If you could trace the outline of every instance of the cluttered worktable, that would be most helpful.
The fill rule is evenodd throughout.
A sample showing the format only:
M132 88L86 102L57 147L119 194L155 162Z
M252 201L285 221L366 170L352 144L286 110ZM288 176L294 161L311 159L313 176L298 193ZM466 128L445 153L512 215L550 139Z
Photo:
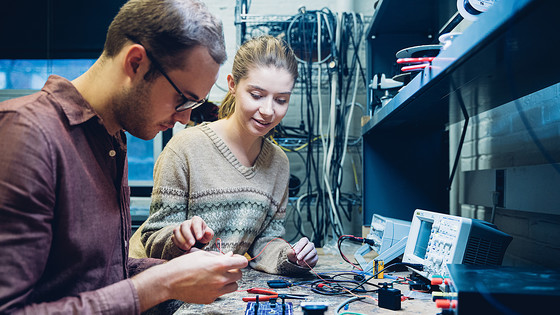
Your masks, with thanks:
M349 314L394 314L398 312L404 314L426 314L435 315L439 311L432 299L431 294L411 290L403 277L409 276L410 272L402 271L393 273L390 269L384 275L385 279L370 279L368 283L376 284L393 282L393 288L399 290L403 296L399 310L392 310L378 306L377 293L372 291L379 288L365 283L363 289L370 292L358 292L354 295L361 296L367 295L367 298L352 302L347 304L347 310L343 306L337 313L337 309L342 304L354 296L349 293L334 295L324 295L311 291L312 282L318 279L317 275L311 273L305 278L294 278L272 275L246 268L243 272L243 278L239 283L239 291L222 296L213 303L208 305L189 304L185 303L176 311L174 315L191 314L226 314L231 315L246 314L248 302L243 301L243 297L253 297L257 296L246 291L252 288L263 288L274 291L279 294L296 295L304 295L305 300L287 298L284 303L292 303L293 313L285 312L285 314L304 314L301 303L314 304L323 304L329 306L325 314L341 314L345 312ZM342 280L355 280L353 276L360 274L352 272L353 267L342 259L340 255L325 253L319 248L319 262L314 269L317 274L326 279L330 276ZM282 303L279 297L273 306L277 308L271 312L265 310L270 308L270 302L264 302L258 310L258 314L282 314L280 308ZM270 289L266 282L270 280L284 280L292 285L290 287ZM329 284L325 283L321 287L327 292ZM352 284L346 282L345 286L352 288ZM261 299L267 295L259 294ZM249 314L255 314L252 310Z

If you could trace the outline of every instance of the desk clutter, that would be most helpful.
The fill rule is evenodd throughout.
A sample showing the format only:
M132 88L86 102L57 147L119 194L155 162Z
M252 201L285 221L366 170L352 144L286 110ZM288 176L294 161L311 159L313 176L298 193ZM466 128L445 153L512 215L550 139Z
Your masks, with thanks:
M407 278L408 272L404 272L401 265L401 271L394 273L398 265L388 266L383 270L384 279L373 278L368 280L373 274L366 274L350 265L342 259L340 255L332 253L325 254L323 250L319 249L320 258L318 265L313 268L317 274L309 273L300 277L286 277L268 274L249 268L243 269L243 278L238 282L239 290L221 297L212 304L206 305L184 303L175 313L176 315L197 314L226 314L230 315L239 314L298 314L340 314L346 312L351 312L361 314L393 314L394 310L400 307L400 311L408 314L435 315L438 310L430 294L410 290ZM382 296L378 302L378 290L385 287ZM349 247L345 247L343 251L349 251ZM259 300L257 306L256 296Z
M292 278L282 277L278 279L264 280L270 276L251 270L247 275L244 271L244 281L248 280L249 284L266 283L268 288L255 287L240 290L235 294L243 294L240 299L247 303L244 314L248 315L271 314L301 314L308 315L339 314L352 310L351 314L369 314L390 311L404 310L417 314L435 314L435 305L431 301L430 293L420 293L419 291L407 290L409 280L402 271L404 264L398 262L389 265L373 274L359 270L354 264L352 269L347 261L341 261L341 256L331 255L321 255L321 265L317 266L315 275L311 274L304 278ZM416 309L425 308L426 301L430 301L428 309L434 312L424 313ZM393 274L392 270L398 270L400 266L402 276ZM258 276L262 279L254 279L253 276Z
M327 273L319 273L323 279L297 282L295 278L286 289L290 292L296 287L310 289L314 293L319 292L317 288L328 288L322 292L325 298L320 298L317 294L284 294L270 293L270 289L250 289L248 293L263 293L247 303L244 315L284 315L299 314L310 315L333 314L382 314L397 311L407 314L477 315L484 314L516 314L520 315L545 314L549 312L550 308L560 302L560 272L547 269L543 270L515 267L448 264L448 276L434 276L429 280L414 272L407 274L407 272L387 273L384 282L368 283L377 288L370 291L352 290L353 293L346 292L352 280L336 281L342 279L342 275ZM295 306L293 302L286 302L288 298L307 299ZM377 298L366 299L366 295L373 295ZM352 274L348 271L346 277Z
M510 294L512 298L503 299L492 291L502 285L507 285L514 272L505 273L501 266L503 255L512 238L488 222L417 209L410 222L376 215L372 217L371 231L365 238L351 235L341 235L336 244L337 253L325 254L324 249L318 250L320 256L319 263L300 278L275 276L249 269L245 272L238 291L206 308L191 308L176 314L194 314L207 313L210 308L215 307L219 310L211 314L238 314L240 310L232 308L242 306L245 315L273 314L289 314L320 315L326 312L338 314L379 314L395 311L411 314L450 314L463 315L478 314L471 305L479 305L484 298L500 314L501 304L516 300L511 293L520 292L522 287L520 282L514 289L499 294ZM529 281L536 286L550 285L545 281ZM355 251L353 262L347 256L353 247ZM497 284L491 279L495 275L503 275ZM560 292L557 286L544 289ZM370 251L374 251L378 254L365 257ZM471 284L485 284L482 289ZM560 294L551 294L551 298L559 298ZM520 309L518 305L512 305L516 312Z
M560 274L550 272L545 274L530 270L513 270L509 267L500 267L504 253L512 238L488 222L417 209L410 222L376 215L372 217L370 233L365 237L341 235L336 244L336 252L326 255L323 248L319 252L319 264L300 278L274 276L251 270L245 273L236 296L228 295L233 305L244 301L244 315L273 314L302 314L306 315L337 314L380 314L397 311L409 314L433 314L464 315L477 314L480 309L477 305L485 305L484 309L492 309L494 314L510 314L506 311L511 308L519 314L532 314L522 309L533 293L543 299L536 304L547 305L546 300L560 300ZM355 250L353 261L346 255ZM371 250L377 253L366 257Z

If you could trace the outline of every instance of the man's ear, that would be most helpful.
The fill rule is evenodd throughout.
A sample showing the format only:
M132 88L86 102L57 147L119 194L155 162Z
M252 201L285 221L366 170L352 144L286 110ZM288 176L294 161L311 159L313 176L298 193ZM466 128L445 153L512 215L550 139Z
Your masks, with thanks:
M123 64L124 71L131 79L140 74L143 76L147 71L149 64L145 49L142 45L135 44L128 47L125 53L124 60L123 59L124 65Z

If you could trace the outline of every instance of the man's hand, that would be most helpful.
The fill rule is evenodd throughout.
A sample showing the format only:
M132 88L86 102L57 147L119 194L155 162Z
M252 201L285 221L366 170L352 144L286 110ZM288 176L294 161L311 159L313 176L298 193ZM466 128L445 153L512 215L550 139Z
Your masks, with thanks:
M138 292L142 311L146 310L151 307L168 299L177 299L188 303L205 304L211 303L224 294L236 291L238 287L236 282L242 278L241 268L248 266L248 260L243 256L230 253L225 255L215 252L210 252L199 250L195 250L186 255L180 256L160 265L151 268L135 276L132 280Z
M203 219L197 216L193 216L190 220L183 221L182 223L173 230L172 240L175 245L176 246L184 251L188 251L195 245L197 241L200 243L205 244L211 241L214 235L213 229L209 228Z
M317 252L313 243L309 241L307 237L302 237L293 247L293 252L291 249L288 253L288 258L290 261L303 267L314 267L318 261L318 256Z

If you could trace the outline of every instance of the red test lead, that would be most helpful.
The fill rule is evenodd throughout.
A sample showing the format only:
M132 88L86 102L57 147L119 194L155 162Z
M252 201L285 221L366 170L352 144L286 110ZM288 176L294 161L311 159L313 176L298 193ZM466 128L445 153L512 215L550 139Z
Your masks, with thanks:
M436 307L438 308L447 309L452 308L456 308L457 304L457 300L439 299L437 300L436 301Z
M443 283L443 278L437 277L433 277L431 280L431 285L439 285Z

